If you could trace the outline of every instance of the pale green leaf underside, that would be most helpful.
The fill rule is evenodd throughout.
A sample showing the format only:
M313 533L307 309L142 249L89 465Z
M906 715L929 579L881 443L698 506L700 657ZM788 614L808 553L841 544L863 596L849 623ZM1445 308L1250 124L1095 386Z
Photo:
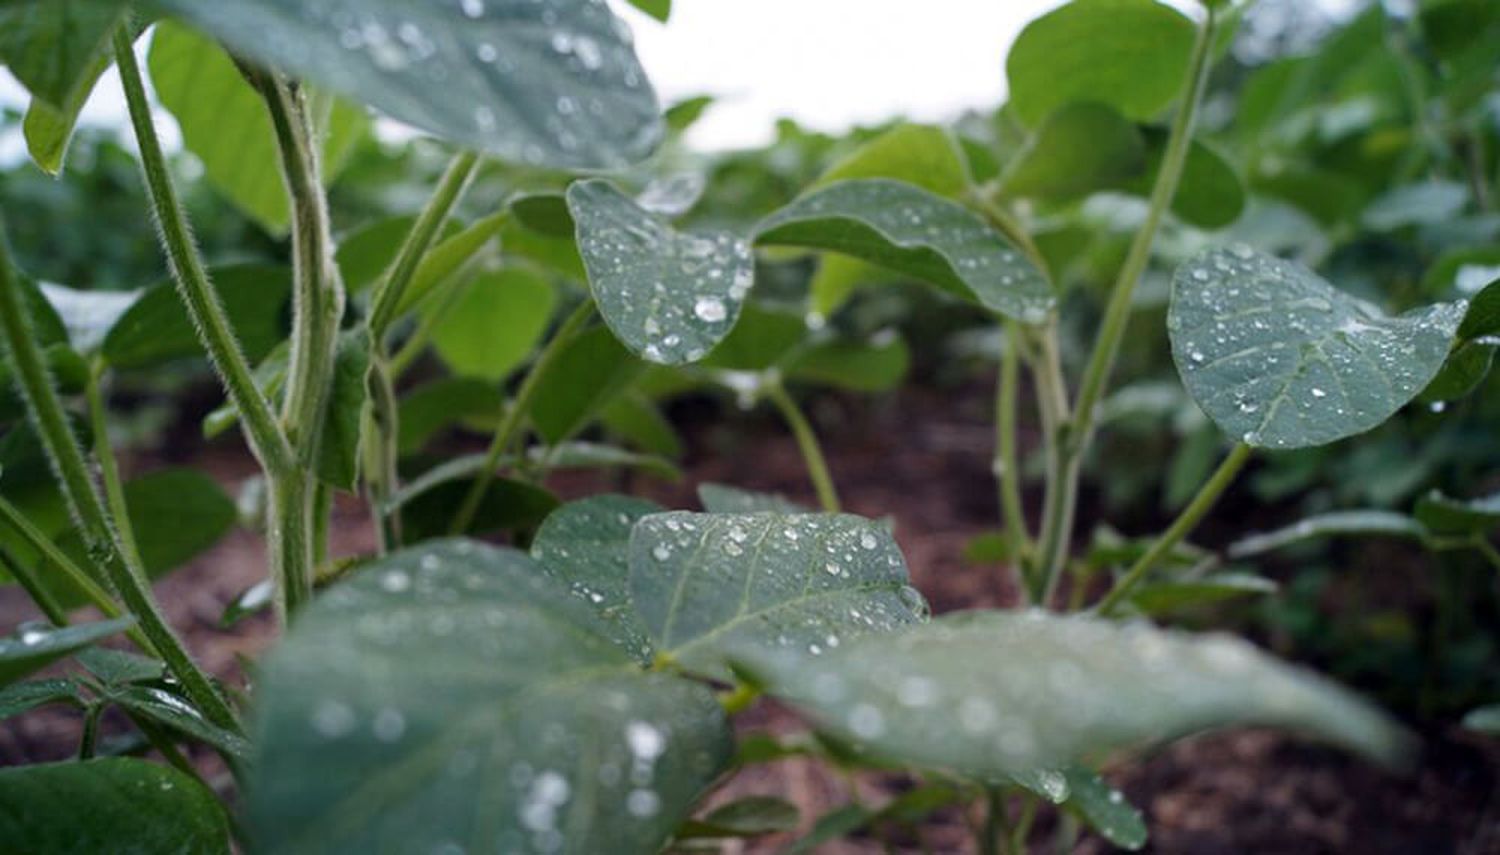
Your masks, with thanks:
M722 712L707 689L669 675L643 673L624 651L596 631L596 613L519 552L462 540L433 542L377 561L309 606L267 664L258 691L260 713L255 739L260 752L247 781L247 814L253 838L262 850L278 852L466 851L652 853L657 851L700 793L729 760L729 736Z
M1387 317L1373 307L1340 292L1301 265L1239 247L1206 251L1183 265L1176 273L1167 323L1175 362L1190 395L1227 435L1254 447L1286 449L1321 445L1371 429L1386 420L1420 392L1442 366L1466 307L1461 303L1439 304L1397 317Z
M1385 717L1345 691L1309 673L1280 664L1241 640L1226 636L1199 636L1159 630L1144 623L1126 624L1032 612L977 612L952 615L896 633L864 638L819 657L767 653L738 655L736 661L770 693L805 711L827 729L887 759L926 768L946 769L981 781L1038 768L1059 768L1091 755L1167 740L1209 728L1253 724L1281 726L1304 731L1383 760L1398 760L1405 748L1405 735Z
M645 360L665 365L699 361L731 331L754 279L754 260L748 243L726 232L694 233L677 232L664 218L647 211L606 181L595 179L574 183L567 191L567 205L575 222L577 243L601 317L620 341Z
M800 198L770 215L756 227L757 244L794 246L841 253L921 279L1006 316L1028 323L1041 323L1055 304L1051 288L1043 274L1006 240L965 207L904 182L885 179L863 179L835 182Z
M758 513L746 514L705 514L674 512L645 517L636 524L629 546L630 589L637 613L659 648L690 669L723 677L725 655L739 648L794 649L804 655L825 653L858 636L924 620L927 605L909 584L904 560L889 531L877 522L850 515Z
M566 168L616 167L645 157L663 135L657 101L632 48L628 30L604 3L587 0L436 0L420 4L404 0L238 0L232 3L195 0L159 0L160 5L246 56L368 104L400 120L466 146L513 161Z

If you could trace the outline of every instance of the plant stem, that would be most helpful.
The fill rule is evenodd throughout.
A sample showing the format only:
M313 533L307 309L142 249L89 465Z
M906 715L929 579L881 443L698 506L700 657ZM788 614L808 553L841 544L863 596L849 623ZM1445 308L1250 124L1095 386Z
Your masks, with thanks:
M567 345L589 320L595 308L591 299L584 299L564 321L538 357L501 419L475 481L450 525L449 533L456 536L466 532L472 523L480 505L492 482L500 460L520 432L540 382Z
M86 397L90 414L94 445L94 455L99 465L106 501L126 564L145 582L147 576L128 511L118 467L108 435L107 413L100 387L100 376L103 370L102 362L96 361L90 369L86 387Z
M1024 567L1029 560L1029 554L1032 548L1021 493L1016 444L1020 349L1020 327L1013 321L1005 321L1005 337L997 379L996 416L997 443L993 467L998 481L1003 523L1016 567Z
M367 379L368 405L362 417L365 422L364 438L366 467L365 478L368 504L376 537L377 555L384 555L402 543L400 512L390 510L389 501L399 490L399 474L397 469L399 454L399 412L391 363L373 354Z
M986 805L985 820L980 833L979 850L983 855L999 855L1001 851L1010 852L1009 839L1008 820L1003 792L998 786L986 789Z
M139 146L143 170L161 242L177 289L202 343L218 373L229 398L240 414L251 449L268 472L288 470L293 460L291 448L274 417L270 404L254 382L251 369L240 349L228 319L209 281L174 189L154 125L141 74L126 27L120 27L114 37L115 54L129 112Z
M1143 226L1135 235L1110 296L1095 345L1081 381L1074 408L1074 415L1061 450L1059 500L1075 507L1083 456L1094 435L1096 408L1106 390L1131 313L1135 290L1149 263L1156 235L1175 195L1191 145L1194 123L1207 83L1216 23L1216 11L1209 5L1203 26L1199 28L1182 101L1174 119ZM1049 590L1054 589L1066 560L1066 545L1070 541L1073 511L1069 509L1063 527L1044 542L1040 566Z
M1032 365L1032 376L1037 389L1038 409L1043 435L1046 466L1046 484L1038 556L1033 568L1031 600L1043 608L1050 602L1060 579L1060 567L1067 555L1077 503L1077 481L1065 477L1067 466L1067 434L1069 430L1069 409L1066 383L1061 367L1056 321L1039 334L1039 353Z
M840 513L841 504L818 439L809 421L778 379L771 379L764 384L764 394L777 408L793 433L816 491L821 509L827 513Z
M33 332L21 296L0 221L0 322L26 407L62 487L65 500L89 550L103 568L109 580L151 644L183 686L184 692L214 724L239 733L240 726L233 712L203 672L198 669L159 610L148 585L128 568L88 470L80 444L67 422L64 411Z
M41 583L38 577L20 561L16 559L4 547L0 545L0 568L7 572L30 597L51 624L58 627L66 626L69 622L66 613L51 594Z
M1191 532L1233 482L1254 452L1250 446L1239 442L1231 451L1169 527L1135 563L1098 604L1097 610L1100 615L1107 616L1121 603L1162 557L1166 555Z
M89 706L85 712L78 752L78 760L90 760L96 753L98 722L105 705L101 702L95 702Z

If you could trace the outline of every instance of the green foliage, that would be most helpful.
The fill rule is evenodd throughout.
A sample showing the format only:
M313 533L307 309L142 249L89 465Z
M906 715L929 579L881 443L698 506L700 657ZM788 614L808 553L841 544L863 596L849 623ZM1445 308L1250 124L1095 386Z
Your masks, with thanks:
M125 618L61 628L46 628L39 626L24 626L8 637L0 638L0 686L9 685L57 660L127 629L134 622Z

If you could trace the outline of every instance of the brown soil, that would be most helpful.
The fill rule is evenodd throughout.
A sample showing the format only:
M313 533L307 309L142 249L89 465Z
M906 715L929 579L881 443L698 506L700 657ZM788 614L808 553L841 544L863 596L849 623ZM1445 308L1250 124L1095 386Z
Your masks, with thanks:
M1109 776L1148 817L1153 853L1500 853L1500 744L1436 723L1424 729L1425 752L1416 768L1405 777L1385 773L1346 755L1279 734L1255 730L1200 736L1113 768ZM848 510L870 516L892 515L915 581L937 612L1012 604L1015 594L1003 567L968 565L961 556L967 540L995 525L997 500L988 465L993 443L983 388L966 395L914 387L880 403L826 399L815 402L813 416L823 434L842 438L826 450ZM560 473L550 485L565 497L622 487L676 507L696 507L696 483L711 481L776 492L813 504L796 447L776 423L757 414L726 420L690 408L681 414L689 425L686 479L675 484L637 479L622 481L581 473ZM157 585L159 597L205 667L232 680L239 680L238 656L256 656L273 638L268 618L250 618L226 632L217 626L224 604L263 574L263 549L257 537L238 530L196 561ZM851 787L868 804L879 804L910 781L876 775L851 782L804 760L793 759L749 770L714 800L752 793L780 795L803 807L806 821L849 800ZM76 714L45 710L0 723L0 765L64 759L74 750L79 726ZM819 849L829 853L970 852L964 816L950 809L935 815L916 833L893 831L895 844L858 838ZM127 462L145 470L168 458L202 467L233 489L255 469L233 443L203 448L181 446ZM369 550L372 540L361 506L353 500L339 502L332 533L337 554ZM800 726L792 714L765 704L741 718L740 727L786 731ZM0 628L36 615L14 587L0 589ZM1051 851L1057 820L1044 812L1030 837L1033 851ZM1107 843L1084 834L1072 851L1092 853L1111 851ZM789 838L781 837L726 851L773 852Z

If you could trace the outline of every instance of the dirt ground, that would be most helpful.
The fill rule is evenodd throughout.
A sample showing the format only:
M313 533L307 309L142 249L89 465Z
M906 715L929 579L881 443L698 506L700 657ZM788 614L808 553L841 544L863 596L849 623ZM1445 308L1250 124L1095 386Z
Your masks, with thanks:
M1151 853L1216 853L1500 853L1500 743L1464 733L1449 723L1417 723L1426 745L1419 763L1407 776L1390 775L1344 754L1280 734L1255 730L1203 735L1118 765L1108 775L1148 817ZM968 395L913 388L881 403L820 399L812 411L824 434L841 436L827 451L848 511L871 516L892 515L916 585L938 611L1007 605L1015 599L1004 567L967 565L961 554L970 537L994 527L997 502L989 465L993 440L982 387ZM749 413L731 425L689 407L685 480L676 484L633 477L628 484L591 474L560 473L550 485L565 497L623 486L672 507L695 507L694 488L704 480L775 492L813 504L796 446L774 421ZM195 652L214 673L237 679L237 655L254 656L272 640L269 619L252 617L226 632L217 627L224 604L264 573L263 550L257 536L237 530L200 559L158 584L158 595ZM803 807L805 823L848 800L852 786L868 804L878 804L911 782L876 776L851 782L795 758L748 771L715 800L751 793L780 795ZM0 765L63 759L75 748L79 722L72 713L47 710L0 723ZM964 819L953 810L935 814L916 836L892 844L857 838L818 850L825 853L968 852ZM202 448L190 441L126 463L143 470L165 459L205 467L233 491L254 467L233 441ZM339 502L332 531L335 553L350 554L370 549L372 540L362 507L353 500ZM744 716L740 726L785 731L800 726L793 715L765 705ZM0 589L0 627L8 627L32 612L16 588ZM1043 812L1029 841L1033 852L1052 851L1057 819ZM727 851L774 852L790 838L781 836ZM1084 835L1072 851L1090 853L1112 851L1104 841Z

